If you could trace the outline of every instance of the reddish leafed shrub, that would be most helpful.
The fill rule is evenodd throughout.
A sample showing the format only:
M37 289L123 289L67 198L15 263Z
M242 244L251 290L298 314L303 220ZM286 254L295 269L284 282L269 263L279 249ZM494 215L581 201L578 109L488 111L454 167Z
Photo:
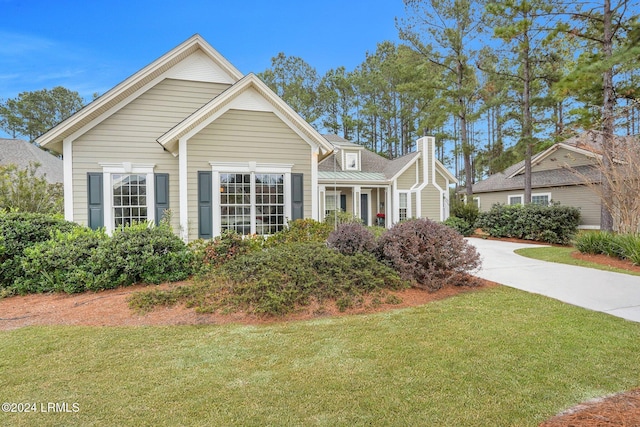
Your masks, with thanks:
M425 288L434 291L449 283L455 284L460 283L468 284L468 273L479 267L481 262L476 249L465 241L461 235L452 229L442 224L426 219L414 219L397 224L380 237L377 248L378 256L396 269L403 279L413 281L416 286Z
M344 223L339 225L337 229L331 232L327 240L327 245L345 255L353 255L359 252L373 252L376 247L375 238L373 234L368 228L361 224L357 223Z

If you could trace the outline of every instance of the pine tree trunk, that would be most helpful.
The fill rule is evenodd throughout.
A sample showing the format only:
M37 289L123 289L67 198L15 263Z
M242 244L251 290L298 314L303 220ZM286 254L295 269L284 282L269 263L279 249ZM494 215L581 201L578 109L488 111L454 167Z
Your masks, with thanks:
M611 172L613 155L614 133L614 117L615 99L613 83L613 72L612 68L608 68L603 75L603 109L602 113L603 127L603 166L606 174L611 177ZM601 183L602 187L601 221L600 225L602 231L613 231L613 218L610 210L612 206L612 190L606 177ZM604 31L603 44L603 52L607 62L612 55L613 49L612 42L613 38L612 29L612 13L610 0L605 0L604 4L603 27Z

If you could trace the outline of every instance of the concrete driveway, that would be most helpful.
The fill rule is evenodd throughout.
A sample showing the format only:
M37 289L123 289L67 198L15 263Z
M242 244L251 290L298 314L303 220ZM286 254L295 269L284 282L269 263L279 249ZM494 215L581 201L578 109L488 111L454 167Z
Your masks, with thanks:
M575 266L546 262L523 257L514 253L517 248L537 247L541 245L524 244L474 238L468 238L468 242L476 247L482 258L482 268L476 275L482 278L522 290L547 296L564 302L637 322L640 322L640 276L635 276Z

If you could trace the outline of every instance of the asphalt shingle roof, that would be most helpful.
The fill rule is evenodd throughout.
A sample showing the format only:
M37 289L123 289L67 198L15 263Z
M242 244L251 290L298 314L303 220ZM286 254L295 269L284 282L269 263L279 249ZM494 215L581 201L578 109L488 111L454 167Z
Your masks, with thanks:
M13 164L22 169L27 168L31 162L41 164L37 171L36 175L44 178L50 183L63 183L63 161L59 158L26 141L17 139L0 139L0 165L7 166L5 165Z
M571 168L561 166L556 169L532 172L532 188L552 187L585 184L585 179L593 182L600 181L600 175L595 166L583 166ZM480 193L524 189L524 172L509 178L509 177L524 167L524 160L509 167L503 171L492 175L482 181L473 184L473 193ZM602 149L603 133L598 131L589 131L568 139L561 144L598 154ZM616 137L619 142L628 142L633 140L637 143L636 137ZM532 157L532 165L544 152L541 152Z
M371 151L359 145L346 140L338 135L322 135L338 149L353 148L361 149L361 171L355 172L343 172L342 179L353 180L374 180L373 177L377 176L379 180L386 180L390 179L403 169L407 165L420 155L419 152L413 152L396 159L390 160ZM334 154L329 155L329 156L319 163L318 167L320 179L334 179L333 171L342 172L341 156Z

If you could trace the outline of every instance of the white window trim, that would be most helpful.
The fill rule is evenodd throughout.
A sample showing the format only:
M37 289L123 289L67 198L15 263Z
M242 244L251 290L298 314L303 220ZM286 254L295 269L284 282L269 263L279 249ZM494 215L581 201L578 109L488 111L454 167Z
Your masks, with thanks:
M337 191L333 190L325 190L324 194L323 207L323 215L322 220L324 220L328 214L327 211L327 199L331 197L335 198L335 202L336 212L340 210L341 209L340 204L340 197L342 193L342 191L338 190Z
M256 234L255 213L255 174L284 174L284 199L285 213L284 224L286 225L292 214L291 173L294 164L264 163L251 162L209 162L212 168L212 186L213 236L220 236L222 228L221 222L220 183L220 173L250 173L252 177L251 180L251 234Z
M545 193L532 193L531 196L533 201L533 197L535 197L546 196L548 199L547 204L548 206L551 202L552 200L550 191Z
M151 222L155 222L155 191L154 172L155 164L143 164L126 162L120 163L98 163L103 169L103 187L104 209L104 225L107 233L110 234L114 231L113 199L112 174L133 174L146 175L147 195L147 221Z
M479 210L481 207L481 201L480 196L473 196L472 199L473 202L475 202L477 201L476 205ZM448 202L448 197L447 200Z
M508 205L512 205L511 200L512 198L516 198L519 197L521 201L520 204L523 204L524 200L524 194L515 194L513 195L508 195L507 198L507 203Z
M357 171L361 169L359 167L360 163L359 152L345 152L345 161L344 166L345 164L344 170L355 171ZM356 163L354 167L350 167L349 164L349 160L351 157L355 157L355 163Z
M407 204L406 208L407 212L406 219L409 219L413 217L412 208L411 210L412 202L412 195L411 191L398 191L397 193L398 195L397 214L397 221L398 223L401 219L400 214L401 205L400 207L400 194L406 194L406 200Z

